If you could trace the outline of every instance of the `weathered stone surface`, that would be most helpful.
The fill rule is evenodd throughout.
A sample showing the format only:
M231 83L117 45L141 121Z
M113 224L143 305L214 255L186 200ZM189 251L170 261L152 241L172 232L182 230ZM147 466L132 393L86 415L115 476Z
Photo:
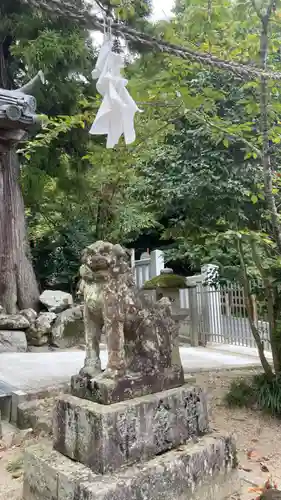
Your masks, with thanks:
M71 294L62 291L56 290L45 290L40 296L40 302L47 307L48 311L56 313L62 312L68 308L73 306L73 299Z
M172 320L171 304L169 300L164 298L157 303L153 303L136 293L127 251L119 245L114 245L108 242L99 241L85 249L82 256L80 291L83 292L85 301L84 314L86 349L85 363L79 375L94 379L101 371L99 346L103 332L106 338L108 354L108 362L104 376L108 378L122 380L132 376L143 377L143 394L145 390L145 378L150 378L148 393L159 391L158 384L152 385L151 380L161 378L167 382L171 375L177 372L177 385L183 384L184 380L178 345L178 325ZM130 384L127 393L132 393ZM164 389L172 386L163 384ZM126 390L122 395L126 400ZM120 393L118 399L122 399Z
M48 434L52 434L52 422L53 412L55 401L55 397L44 399L37 399L29 401L25 401L19 404L17 410L17 427L20 429L27 429L32 428L34 431L39 432L43 431Z
M34 323L37 317L37 312L31 308L27 309L25 309L20 311L20 314L27 318L28 322L29 320L30 325Z
M105 378L102 374L92 379L81 375L76 375L71 378L71 395L102 404L107 405L147 395L182 386L183 380L182 370L177 370L170 368L165 371L161 376L155 376L155 374L137 374L125 375L121 378Z
M47 345L49 342L49 336L47 335L45 335L40 338L36 338L31 336L29 336L28 340L28 344L32 346L39 347Z
M27 348L27 343L26 336L25 332L16 330L0 330L0 352L26 352Z
M0 330L23 330L27 329L30 325L30 324L27 318L20 314L0 314Z
M26 333L27 339L31 344L36 345L40 345L44 345L46 337L48 342L48 337L51 333L52 324L55 320L57 316L55 313L49 312L44 313L40 313L38 317L35 319ZM35 339L38 343L33 344Z
M54 447L63 454L90 467L94 472L103 473L117 469L126 464L147 459L164 452L186 442L190 437L208 432L207 402L205 393L198 389L185 386L180 388L167 391L108 406L101 405L67 395L58 399L54 415Z
M83 311L83 307L79 305L66 310L59 314L52 328L52 343L56 346L61 348L65 348L74 346L84 341L84 332Z
M38 445L25 451L23 500L155 500L222 500L229 497L239 489L235 443L231 437L203 437L199 443L182 446L177 450L168 452L145 463L122 469L121 471L104 475L97 475L81 464L75 463L49 447Z

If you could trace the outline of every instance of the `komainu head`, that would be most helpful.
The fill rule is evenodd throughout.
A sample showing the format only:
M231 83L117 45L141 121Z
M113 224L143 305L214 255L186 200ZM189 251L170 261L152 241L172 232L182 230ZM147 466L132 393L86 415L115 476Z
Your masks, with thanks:
M98 241L85 248L82 254L82 264L80 268L80 277L86 282L105 281L109 278L116 277L129 271L128 252L121 245L109 243L109 242Z

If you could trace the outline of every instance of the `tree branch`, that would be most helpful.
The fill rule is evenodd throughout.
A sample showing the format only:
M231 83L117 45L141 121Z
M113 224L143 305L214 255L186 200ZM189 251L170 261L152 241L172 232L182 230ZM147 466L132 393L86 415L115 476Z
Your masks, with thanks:
M260 19L263 22L268 23L269 20L271 16L275 2L277 0L270 0L270 2L267 8L265 15L262 15L262 13L260 9L258 9L257 5L255 0L251 0L251 3L257 15Z
M264 346L262 341L257 327L254 322L253 316L253 312L251 298L251 293L247 271L247 268L244 255L243 248L242 239L238 237L237 242L237 248L240 260L243 278L243 283L245 295L246 303L246 307L248 315L249 324L258 349L260 359L263 369L267 376L272 377L273 374L272 369L265 356L264 351Z
M203 117L195 112L189 110L190 114L194 116L199 122L207 124L210 128L213 128L218 130L224 133L225 135L226 131L225 128L221 127L210 120L207 119L206 116ZM259 149L245 138L239 135L232 134L228 134L228 136L230 136L237 140L241 141L243 143L254 152L256 153L259 158L262 158L262 153L260 149Z
M263 17L260 10L258 8L256 4L255 0L251 0L251 3L253 8L260 20L264 19L263 18Z
M274 306L276 302L274 290L271 281L267 275L266 271L263 267L261 259L257 251L255 242L252 238L250 242L252 253L253 259L261 275L264 285L265 289L265 293L267 301L267 306L268 318L269 330L270 342L272 350L273 361L275 373L280 373L280 364L279 347L280 343L279 338L276 343L275 326L275 320L276 316L274 313ZM279 297L277 297L277 301L279 301Z
M264 187L266 204L271 216L271 220L272 228L278 250L281 256L281 232L275 198L273 194L273 179L270 154L268 127L268 103L269 95L267 77L262 74L260 81L260 115L262 144L262 161L264 180ZM265 71L267 66L268 47L269 43L268 36L268 31L269 23L275 0L271 0L266 12L261 21L260 48L260 65L262 70Z

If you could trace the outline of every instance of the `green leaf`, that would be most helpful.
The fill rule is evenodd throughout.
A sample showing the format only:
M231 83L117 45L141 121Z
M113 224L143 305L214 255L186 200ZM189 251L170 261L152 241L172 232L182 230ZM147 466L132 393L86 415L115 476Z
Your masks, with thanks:
M251 201L254 205L255 204L258 202L258 196L257 196L253 194L251 197Z

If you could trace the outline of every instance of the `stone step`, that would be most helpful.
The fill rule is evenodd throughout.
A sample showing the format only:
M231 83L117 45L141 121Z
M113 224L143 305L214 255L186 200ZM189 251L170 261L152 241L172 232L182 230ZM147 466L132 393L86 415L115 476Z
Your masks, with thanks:
M3 381L0 381L0 410L2 419L10 421L11 414L12 398L12 394L14 390L14 388L9 384Z
M3 381L0 381L0 410L3 420L7 420L16 425L18 421L18 409L20 405L26 402L31 402L30 409L33 405L36 410L39 404L38 401L46 399L54 398L60 394L69 392L70 384L59 384L55 386L48 387L38 390L29 390L25 391L19 390Z
M21 429L25 429L32 428L36 432L43 432L47 434L52 434L52 424L53 410L55 403L55 397L50 397L52 398L38 399L24 402L19 404L17 410L17 426Z
M66 457L53 449L51 445L38 445L26 449L24 463L24 479L23 500L86 500L136 500L142 499L151 500L223 500L240 491L240 483L237 467L235 443L231 437L218 436L203 436L196 445L192 442L165 453L150 460L102 475L94 473L87 467Z

